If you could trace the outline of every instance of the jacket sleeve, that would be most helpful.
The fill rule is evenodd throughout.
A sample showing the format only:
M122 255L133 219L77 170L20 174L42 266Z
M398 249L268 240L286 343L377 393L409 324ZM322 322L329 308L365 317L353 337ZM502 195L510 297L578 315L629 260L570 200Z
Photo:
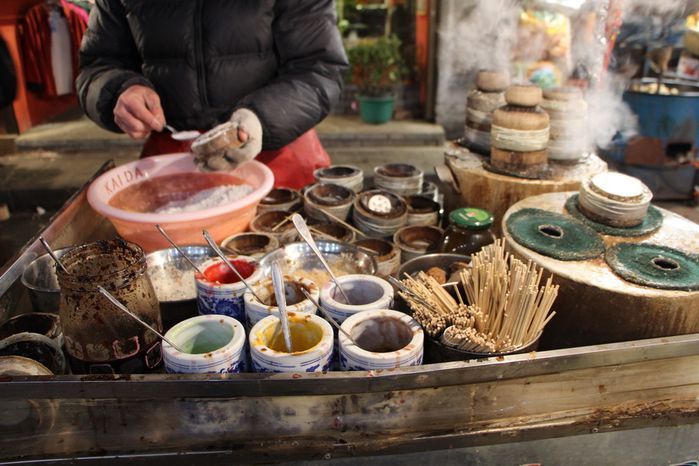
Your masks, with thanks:
M76 86L80 103L84 111L90 119L106 129L117 132L121 132L114 122L113 110L120 93L130 86L137 84L154 87L140 72L141 61L128 24L123 6L119 0L97 0L90 13L88 26L81 45L79 59L79 73L76 80Z
M280 65L277 77L266 85L247 95L237 103L237 108L247 108L255 112L261 121L263 129L263 150L277 149L291 142L317 124L326 117L334 103L338 100L342 86L342 74L347 65L347 60L336 23L334 2L330 0L283 0L276 2L273 29L275 46Z

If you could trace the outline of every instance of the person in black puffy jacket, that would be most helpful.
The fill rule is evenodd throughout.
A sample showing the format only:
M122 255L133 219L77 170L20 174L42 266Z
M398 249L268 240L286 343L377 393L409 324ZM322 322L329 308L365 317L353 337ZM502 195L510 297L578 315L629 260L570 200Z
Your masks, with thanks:
M226 161L234 164L254 157L268 164L275 174L277 186L300 187L313 180L312 170L329 164L329 159L312 128L326 116L339 96L347 60L336 24L334 1L328 0L96 0L80 51L80 71L76 82L80 103L88 117L106 129L125 132L134 138L147 138L142 156L181 150L179 144L162 131L165 122L179 130L209 130L219 124L232 121L242 146L226 151ZM209 163L211 168L223 168L221 164Z

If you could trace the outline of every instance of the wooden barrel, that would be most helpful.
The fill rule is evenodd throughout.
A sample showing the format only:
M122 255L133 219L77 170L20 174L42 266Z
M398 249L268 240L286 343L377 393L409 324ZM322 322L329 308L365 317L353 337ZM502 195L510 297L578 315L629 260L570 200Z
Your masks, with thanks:
M506 229L504 224L509 216L526 208L536 208L558 213L566 213L564 206L566 201L574 192L562 193L551 193L530 197L515 204L506 213L502 223L507 244L515 254L525 260L531 260L546 270L544 277L550 272L555 275L554 282L560 285L559 293L553 308L556 314L546 328L542 337L540 349L548 349L599 344L694 333L699 332L699 291L683 291L652 288L633 284L616 275L602 257L584 261L561 261L537 253L517 243ZM640 242L657 244L691 253L699 252L699 225L667 210L660 209L664 217L662 227L654 233L641 238L629 238L601 236L607 248L622 242Z
M607 164L594 154L590 154L575 164L550 164L550 176L546 179L527 179L496 173L485 169L483 165L484 158L465 149L451 144L445 153L445 163L451 173L455 190L459 192L461 206L476 207L490 211L494 216L496 221L492 228L495 233L500 233L500 221L508 208L517 202L528 197L545 193L578 190L583 179L607 170Z

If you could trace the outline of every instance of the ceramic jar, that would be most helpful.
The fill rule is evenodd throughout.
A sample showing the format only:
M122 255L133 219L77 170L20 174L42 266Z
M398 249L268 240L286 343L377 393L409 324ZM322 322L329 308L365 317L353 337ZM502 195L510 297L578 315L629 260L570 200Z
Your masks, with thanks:
M364 312L354 315L345 320L341 326L353 339L356 345L343 333L339 332L340 366L342 370L366 370L389 369L401 367L416 366L422 364L424 344L424 333L419 324L411 316L394 310L383 309Z
M184 353L174 348L167 342L163 341L163 354L166 371L170 373L237 373L245 371L245 347L246 335L242 324L234 318L221 315L202 315L187 319L174 326L166 333L165 337L185 352Z
M217 266L221 272L232 273L220 259L216 258L205 262L200 268L205 274L209 274L209 278L199 275L195 275L197 292L197 304L200 315L214 314L225 315L234 318L240 322L245 322L245 309L243 296L247 289L241 280L230 283L223 283L215 281L210 273ZM257 261L251 257L245 256L228 256L235 267L236 261L242 261L255 268L247 277L243 270L239 270L249 285L259 282L263 275Z
M336 322L341 323L350 316L365 311L379 309L387 309L393 306L393 287L386 281L376 276L355 274L338 277L338 281L349 298L352 304L347 304L334 283L330 281L323 286L320 293L321 304L328 310Z
M291 353L286 350L282 333L280 319L275 316L268 316L257 323L251 330L249 336L249 342L252 365L255 372L320 372L329 370L333 353L333 330L330 324L319 316L311 314L289 313L289 325L293 344Z
M273 287L271 278L267 278L253 286L254 292L266 303L260 303L249 290L244 295L244 300L246 319L246 326L249 330L258 322L268 316L272 315L279 316L279 308L275 305L264 304L271 301L274 296ZM317 309L297 288L302 287L318 302L320 294L319 288L313 281L302 278L295 278L284 275L287 301L287 312L311 314L316 314ZM290 294L294 294L296 299L290 300Z

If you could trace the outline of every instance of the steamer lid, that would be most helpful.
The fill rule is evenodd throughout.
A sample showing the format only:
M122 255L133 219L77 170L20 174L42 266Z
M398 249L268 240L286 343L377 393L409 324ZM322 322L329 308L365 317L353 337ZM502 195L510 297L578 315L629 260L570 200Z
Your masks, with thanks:
M613 172L606 172L595 175L590 181L590 187L599 194L612 199L631 202L636 201L644 197L644 194L648 192L648 188L638 179L624 174Z

